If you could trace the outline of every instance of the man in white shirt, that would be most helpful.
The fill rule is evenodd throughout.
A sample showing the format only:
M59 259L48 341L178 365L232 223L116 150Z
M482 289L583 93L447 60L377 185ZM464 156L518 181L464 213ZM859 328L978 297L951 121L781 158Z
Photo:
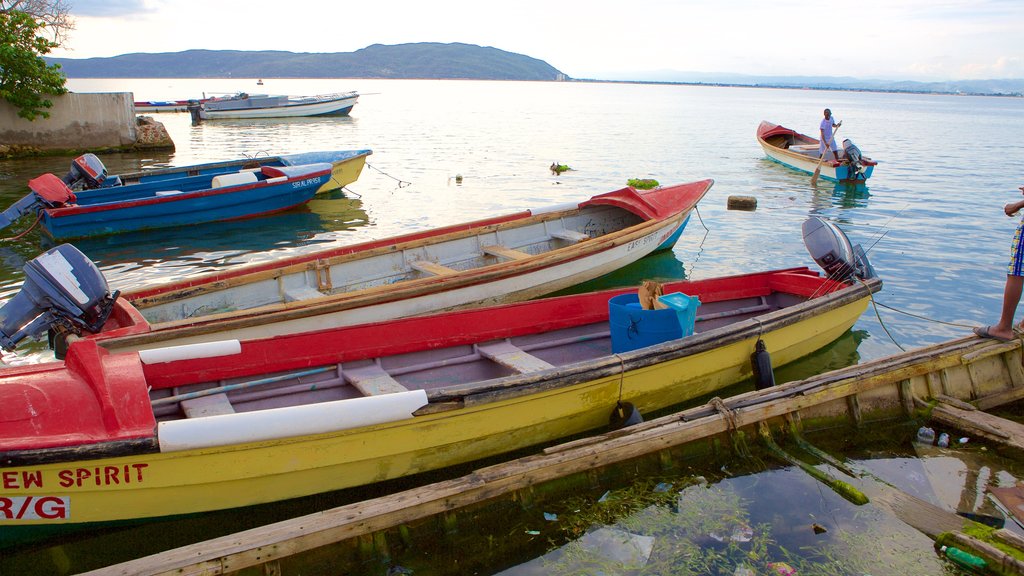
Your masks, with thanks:
M839 159L834 137L834 132L833 128L837 128L841 125L841 121L836 124L832 117L830 109L826 108L824 111L824 117L820 124L819 152L819 156L824 156L826 150L831 150L837 162Z

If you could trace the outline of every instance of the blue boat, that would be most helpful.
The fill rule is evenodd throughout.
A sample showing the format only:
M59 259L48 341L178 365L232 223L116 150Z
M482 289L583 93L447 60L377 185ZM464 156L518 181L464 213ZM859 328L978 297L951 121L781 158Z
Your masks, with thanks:
M286 210L307 203L331 177L333 167L329 162L293 166L260 166L225 172L190 175L87 189L76 194L70 187L76 182L71 174L63 179L51 174L44 174L29 181L30 193L0 214L0 229L28 213L36 213L44 232L56 240L108 235L126 232L248 218ZM84 170L95 170L95 166L84 165Z

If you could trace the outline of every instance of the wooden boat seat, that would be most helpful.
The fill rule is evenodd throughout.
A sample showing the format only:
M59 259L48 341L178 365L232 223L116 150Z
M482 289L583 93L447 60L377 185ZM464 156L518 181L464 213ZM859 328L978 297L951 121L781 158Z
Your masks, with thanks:
M430 261L421 260L409 263L411 267L423 273L441 276L446 275L456 274L457 271L446 266Z
M343 377L364 395L368 396L409 391L406 387L399 383L378 365L374 364L368 366L343 370Z
M482 356L518 373L534 372L554 368L552 364L532 355L508 342L497 342L477 346L478 350Z
M305 300L322 297L326 294L311 286L305 285L307 286L299 286L286 289L283 293L286 302L291 302Z
M551 232L552 237L572 242L581 242L590 239L590 236L574 230L564 229Z
M490 245L488 246L483 246L482 249L484 253L508 259L509 260L515 260L530 257L531 255L525 252L499 245Z
M181 401L180 404L186 417L191 418L195 418L236 413L227 397L225 393L220 393L190 399Z

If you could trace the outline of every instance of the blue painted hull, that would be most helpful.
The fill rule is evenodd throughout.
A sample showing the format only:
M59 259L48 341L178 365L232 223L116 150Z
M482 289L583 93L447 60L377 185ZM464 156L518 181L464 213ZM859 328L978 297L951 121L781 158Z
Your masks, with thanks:
M104 189L107 194L101 198L94 196L84 199L80 196L77 205L43 210L41 222L44 231L56 240L108 235L126 232L247 218L286 210L308 202L331 176L330 163L274 169L286 176L269 177L260 173L256 182L210 188L214 175L198 176L164 182ZM194 185L201 181L205 182L199 190L178 190L178 184Z

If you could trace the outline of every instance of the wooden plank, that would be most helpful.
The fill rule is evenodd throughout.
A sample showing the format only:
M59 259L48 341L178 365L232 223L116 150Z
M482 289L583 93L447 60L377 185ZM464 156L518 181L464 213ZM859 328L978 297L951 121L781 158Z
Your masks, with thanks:
M365 396L404 392L410 391L393 378L378 365L374 364L369 366L343 370L342 375L347 380Z
M445 276L459 273L456 270L434 262L422 260L410 262L410 266L414 269L424 273L439 276Z
M286 302L306 300L317 298L325 296L325 294L310 286L306 285L307 286L299 286L286 289L283 294Z
M591 239L589 235L574 230L566 229L562 229L551 232L551 237L573 242L580 242Z
M479 346L477 347L482 356L519 373L527 373L556 368L553 365L524 351L508 342L498 342Z
M1024 453L1024 426L1008 420L980 411L969 411L945 404L938 404L932 411L930 417L934 420L962 431L969 435L976 436L1020 452Z
M345 539L388 528L498 496L551 479L634 458L638 455L725 433L730 425L716 407L705 405L589 439L568 443L540 454L478 470L466 476L266 526L125 563L93 574L196 574L201 573L216 574L237 571ZM970 344L962 342L871 362L871 367L857 366L831 374L725 399L725 405L731 410L736 426L745 426L882 386L890 385L894 404L899 402L898 383L922 372L921 362L959 363L959 352L972 349ZM873 502L885 504L903 520L929 534L958 529L967 520L877 482L863 488Z
M978 398L973 404L980 410L985 410L997 407L1023 399L1024 399L1024 386L1016 387L997 393Z
M236 413L227 397L225 393L220 393L181 401L180 404L187 418L198 418L217 415L229 414Z
M490 245L486 246L481 246L482 250L487 254L505 258L511 260L516 260L530 257L531 255L525 252L524 252L499 245Z

